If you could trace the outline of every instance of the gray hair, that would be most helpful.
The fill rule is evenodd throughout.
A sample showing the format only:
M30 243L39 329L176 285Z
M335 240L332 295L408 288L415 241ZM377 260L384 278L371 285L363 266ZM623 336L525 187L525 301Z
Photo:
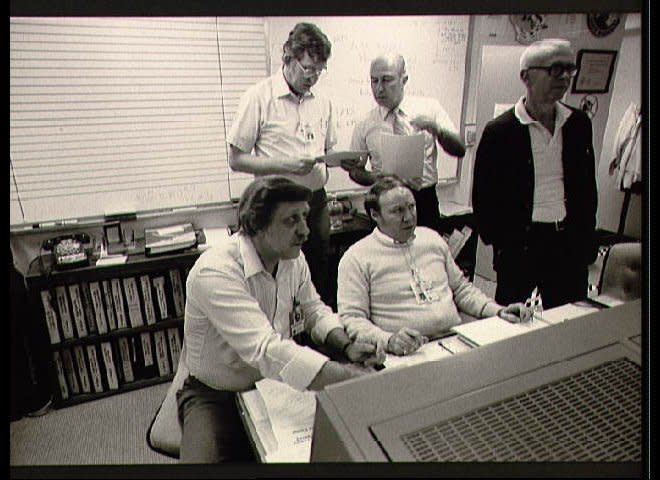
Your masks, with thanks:
M541 62L546 58L556 53L565 52L573 56L574 52L573 52L570 41L563 39L552 38L548 39L545 39L534 42L525 49L520 58L520 70L521 72L532 66L539 66L539 62Z

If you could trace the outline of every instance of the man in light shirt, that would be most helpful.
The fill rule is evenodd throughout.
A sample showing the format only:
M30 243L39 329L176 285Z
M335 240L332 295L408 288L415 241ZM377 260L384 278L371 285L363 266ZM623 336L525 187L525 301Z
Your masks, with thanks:
M396 175L380 175L365 198L365 209L377 225L371 234L352 245L341 258L338 271L338 311L350 337L358 341L371 342L387 352L397 355L405 355L414 352L429 338L437 337L462 321L459 311L478 319L498 315L511 322L519 322L525 305L518 303L503 308L469 282L453 259L446 241L434 230L416 225L416 204L410 188Z
M520 77L527 91L513 107L488 123L484 130L476 154L472 200L478 231L484 243L493 245L493 266L497 274L496 300L501 303L524 301L537 286L545 309L586 298L588 291L588 265L594 261L597 253L596 224L597 195L591 121L585 113L561 102L576 72L574 54L568 41L559 39L547 39L532 43L523 53L520 60Z
M244 191L239 204L239 230L225 244L211 248L202 254L191 269L186 282L186 300L184 326L185 361L191 371L177 395L179 417L182 428L180 458L183 463L207 463L254 460L235 402L235 393L254 388L255 382L265 377L281 381L299 390L318 390L329 384L362 375L368 370L329 359L325 354L295 342L304 331L330 354L338 354L340 358L370 366L384 361L384 352L377 352L374 345L350 341L337 315L321 301L311 281L308 266L300 249L310 234L306 222L311 194L308 189L284 177L264 176L253 181Z
M438 180L438 163L447 155L462 157L465 153L464 144L456 133L456 129L445 110L436 99L405 94L405 86L408 80L404 58L400 54L388 53L377 57L372 60L370 68L370 79L372 93L377 106L355 125L352 136L351 150L369 150L371 171L365 169L366 162L345 168L353 180L363 185L371 185L375 179L375 174L384 172L382 166L381 138L383 134L410 135L422 133L424 137L424 160L422 176L417 178L405 179L411 187L417 204L419 225L432 228L440 233L446 233L441 223L436 187ZM438 144L443 151L438 152Z

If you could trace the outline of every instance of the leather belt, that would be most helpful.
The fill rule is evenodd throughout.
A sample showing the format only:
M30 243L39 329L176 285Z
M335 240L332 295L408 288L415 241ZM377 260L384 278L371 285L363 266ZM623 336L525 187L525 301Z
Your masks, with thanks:
M538 233L554 233L564 231L566 225L564 220L559 221L551 222L532 222L531 226L530 231Z

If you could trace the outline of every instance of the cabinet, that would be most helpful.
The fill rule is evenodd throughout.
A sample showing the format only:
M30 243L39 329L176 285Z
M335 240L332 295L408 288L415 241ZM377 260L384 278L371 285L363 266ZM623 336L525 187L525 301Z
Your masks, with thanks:
M26 275L29 302L31 341L33 351L45 368L55 407L63 407L171 380L177 365L182 345L185 298L185 281L188 271L200 254L194 249L186 252L150 257L140 253L129 256L125 264L100 267L90 266L65 270L54 270L52 255L44 255L34 261Z

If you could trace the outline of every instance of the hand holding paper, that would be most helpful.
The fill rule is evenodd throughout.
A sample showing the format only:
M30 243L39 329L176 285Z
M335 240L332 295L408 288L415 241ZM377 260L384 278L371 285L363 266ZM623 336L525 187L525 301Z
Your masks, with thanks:
M347 168L363 165L366 161L369 152L360 150L358 151L345 151L333 152L320 156L316 157L316 162L324 163L329 167L334 167L341 166Z
M412 179L421 177L423 172L424 156L424 133L420 133L413 135L398 135L382 134L381 139L381 151L382 171L396 174L404 179Z

